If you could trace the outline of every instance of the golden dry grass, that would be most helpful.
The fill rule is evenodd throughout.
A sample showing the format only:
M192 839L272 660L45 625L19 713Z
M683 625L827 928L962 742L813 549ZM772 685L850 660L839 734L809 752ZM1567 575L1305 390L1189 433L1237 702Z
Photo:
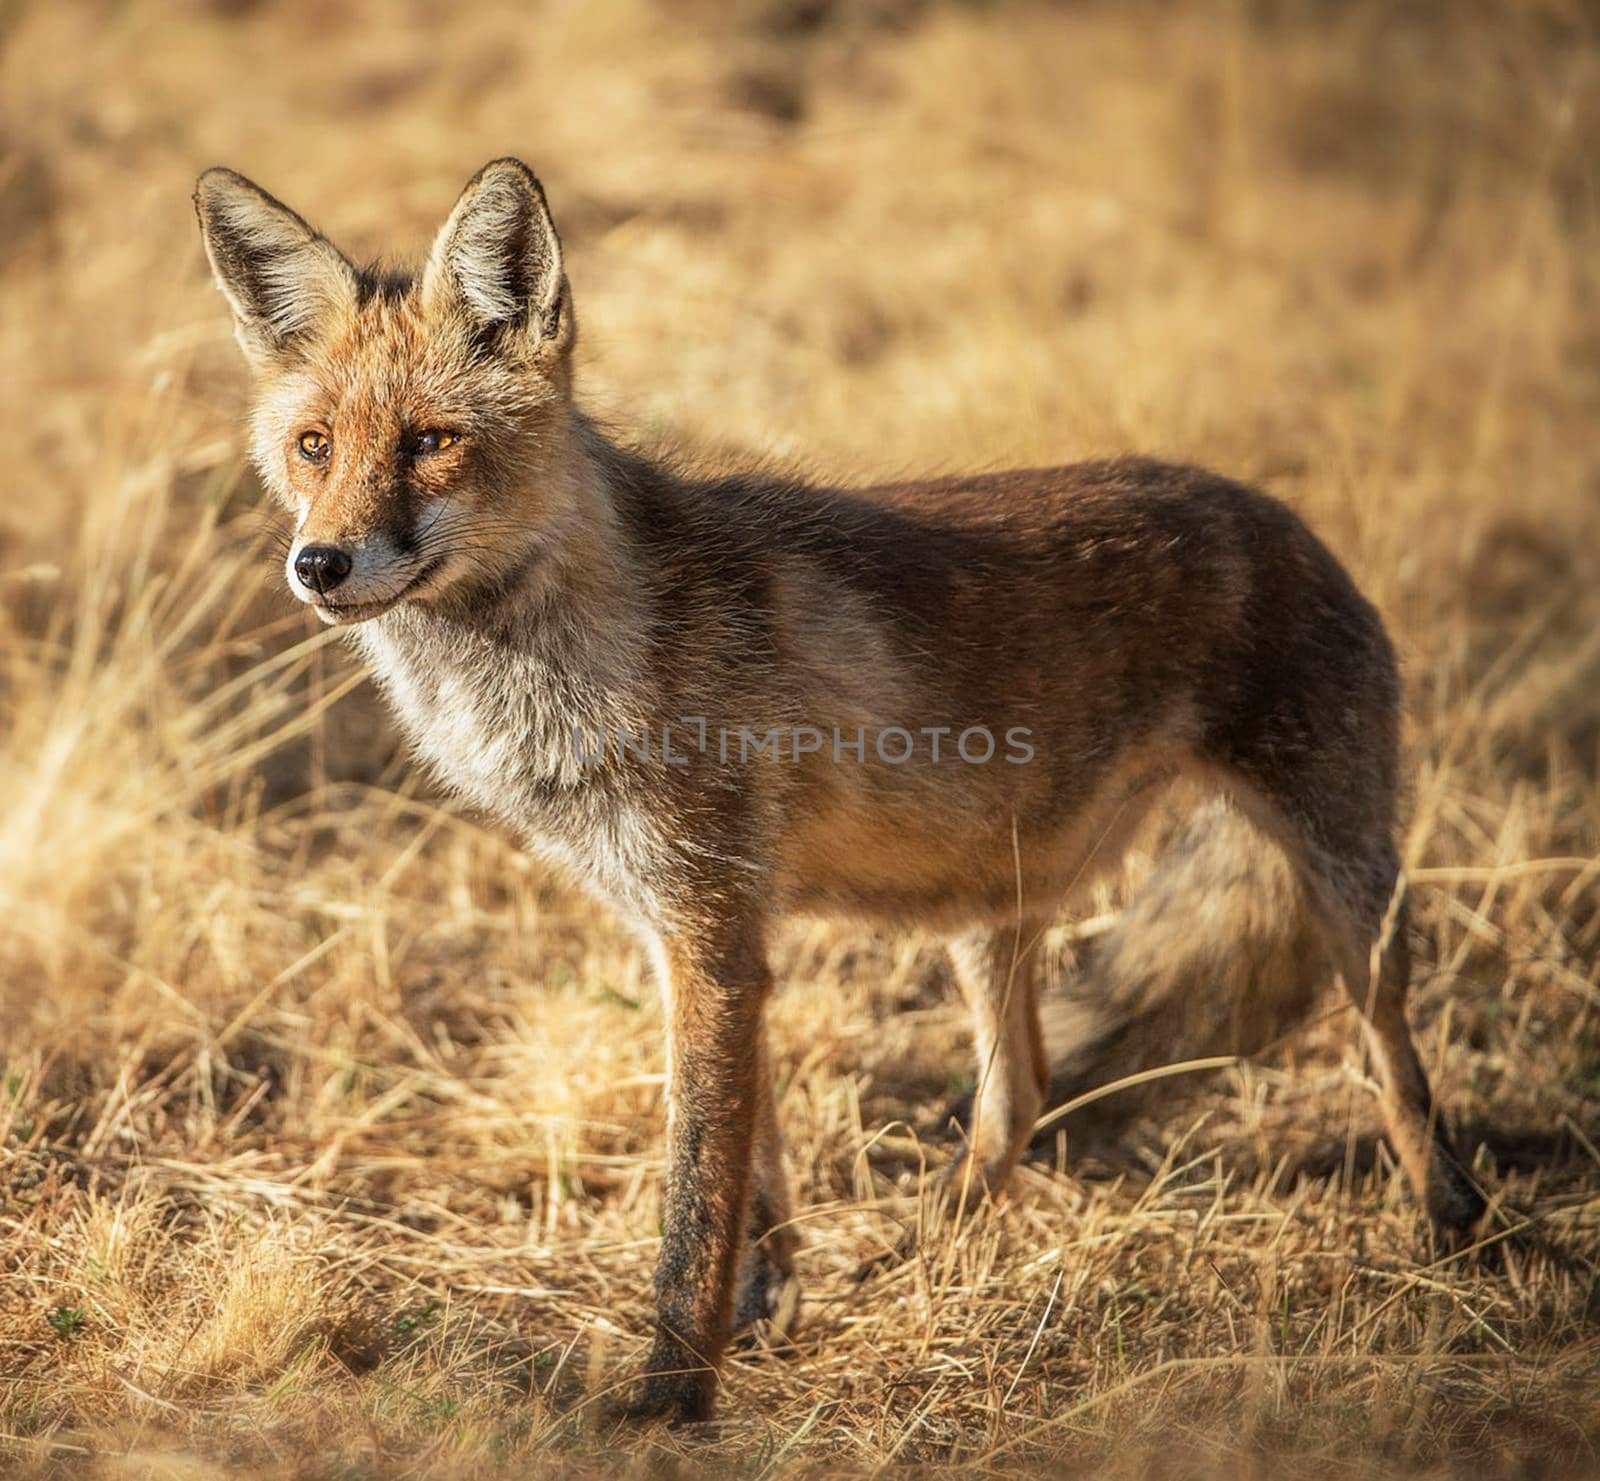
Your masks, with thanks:
M0 1444L8 1469L108 1475L440 1476L675 1467L763 1477L848 1470L1551 1475L1595 1470L1600 1437L1600 521L1599 47L1578 0L1429 7L1360 0L1186 6L870 4L452 6L106 2L0 9L0 341L6 445L0 519ZM925 1236L921 1257L857 1286L850 1272L897 1236L936 1112L969 1072L961 1018L919 942L799 925L784 936L774 1017L809 1304L796 1355L735 1357L718 1425L678 1436L613 1435L600 1416L645 1345L659 1175L660 1014L636 950L616 924L419 783L361 678L283 595L240 450L245 381L202 261L187 196L198 168L225 161L263 180L357 250L419 250L472 168L514 150L543 173L569 246L588 402L641 436L728 458L775 455L838 478L1043 461L1136 448L1255 478L1306 512L1392 619L1409 667L1411 804L1407 846L1421 938L1415 1020L1447 1105L1490 1137L1478 1166L1504 1200L1498 1258L1438 1258L1389 1164L1347 1155L1376 1124L1349 1014L1337 1005L1278 1055L1172 1091L1112 1176L1033 1166L1006 1208Z

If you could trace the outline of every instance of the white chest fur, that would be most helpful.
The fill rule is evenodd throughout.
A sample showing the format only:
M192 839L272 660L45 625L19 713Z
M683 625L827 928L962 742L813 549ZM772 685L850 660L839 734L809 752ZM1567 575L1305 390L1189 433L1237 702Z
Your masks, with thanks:
M638 801L638 779L595 764L582 739L609 725L614 732L621 703L613 689L553 658L547 647L530 643L527 648L394 612L352 631L418 756L443 785L514 829L523 842L579 877L580 881L631 915L654 915L654 893L649 885L663 863L663 840Z

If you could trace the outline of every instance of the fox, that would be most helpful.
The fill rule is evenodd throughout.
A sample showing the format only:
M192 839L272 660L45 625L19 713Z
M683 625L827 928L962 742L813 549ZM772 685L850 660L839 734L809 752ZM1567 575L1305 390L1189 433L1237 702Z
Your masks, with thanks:
M650 1352L626 1414L636 1421L698 1422L711 1416L732 1335L793 1308L797 1246L763 1011L773 986L768 943L788 916L828 917L924 932L943 940L972 1019L978 1079L943 1185L950 1206L1000 1199L1045 1107L1200 1043L1250 1050L1303 1014L1318 972L1341 983L1362 1023L1392 1150L1439 1236L1462 1239L1487 1208L1436 1103L1407 1024L1407 903L1395 836L1400 798L1401 678L1383 621L1334 556L1285 503L1217 473L1136 457L848 488L767 470L720 473L636 449L582 409L573 384L577 326L562 247L541 183L522 161L491 161L466 184L417 270L361 267L265 189L221 166L201 174L193 195L205 251L253 378L248 450L266 488L294 522L284 573L291 595L347 636L376 679L419 761L447 788L612 908L637 936L664 995L667 1154ZM1041 938L1087 883L1120 860L1157 800L1182 783L1207 799L1063 996L1044 993ZM1238 963L1206 933L1220 920L1244 941ZM1277 862L1249 865L1248 836Z

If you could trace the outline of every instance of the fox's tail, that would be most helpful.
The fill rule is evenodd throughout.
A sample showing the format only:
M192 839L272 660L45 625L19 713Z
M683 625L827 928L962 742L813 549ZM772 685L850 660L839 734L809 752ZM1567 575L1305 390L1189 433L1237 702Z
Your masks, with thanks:
M1051 1109L1124 1077L1164 1065L1214 1055L1248 1055L1260 1051L1304 1019L1332 970L1290 861L1232 806L1220 798L1203 805L1178 827L1147 881L1110 925L1079 946L1077 967L1040 1000L1041 1027L1052 1076L1048 1104ZM1115 1131L1152 1095L1172 1088L1156 1082L1106 1096L1042 1130L1039 1140L1052 1141L1057 1127L1092 1142Z

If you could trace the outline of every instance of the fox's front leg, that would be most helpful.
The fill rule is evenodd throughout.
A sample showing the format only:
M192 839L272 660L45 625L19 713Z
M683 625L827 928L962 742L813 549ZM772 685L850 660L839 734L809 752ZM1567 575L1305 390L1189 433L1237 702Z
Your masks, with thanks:
M711 938L684 935L661 943L668 1030L668 1157L661 1250L656 1275L658 1314L656 1334L639 1400L628 1412L634 1419L702 1420L710 1416L718 1363L728 1339L750 1189L753 1139L760 1111L761 1017L770 980L759 929L749 926Z
M759 1045L752 1178L742 1260L738 1277L732 1327L735 1333L752 1333L758 1340L781 1346L793 1336L798 1311L799 1289L795 1276L795 1253L799 1242L791 1220L791 1205L783 1164L783 1151L771 1061L764 1042Z

